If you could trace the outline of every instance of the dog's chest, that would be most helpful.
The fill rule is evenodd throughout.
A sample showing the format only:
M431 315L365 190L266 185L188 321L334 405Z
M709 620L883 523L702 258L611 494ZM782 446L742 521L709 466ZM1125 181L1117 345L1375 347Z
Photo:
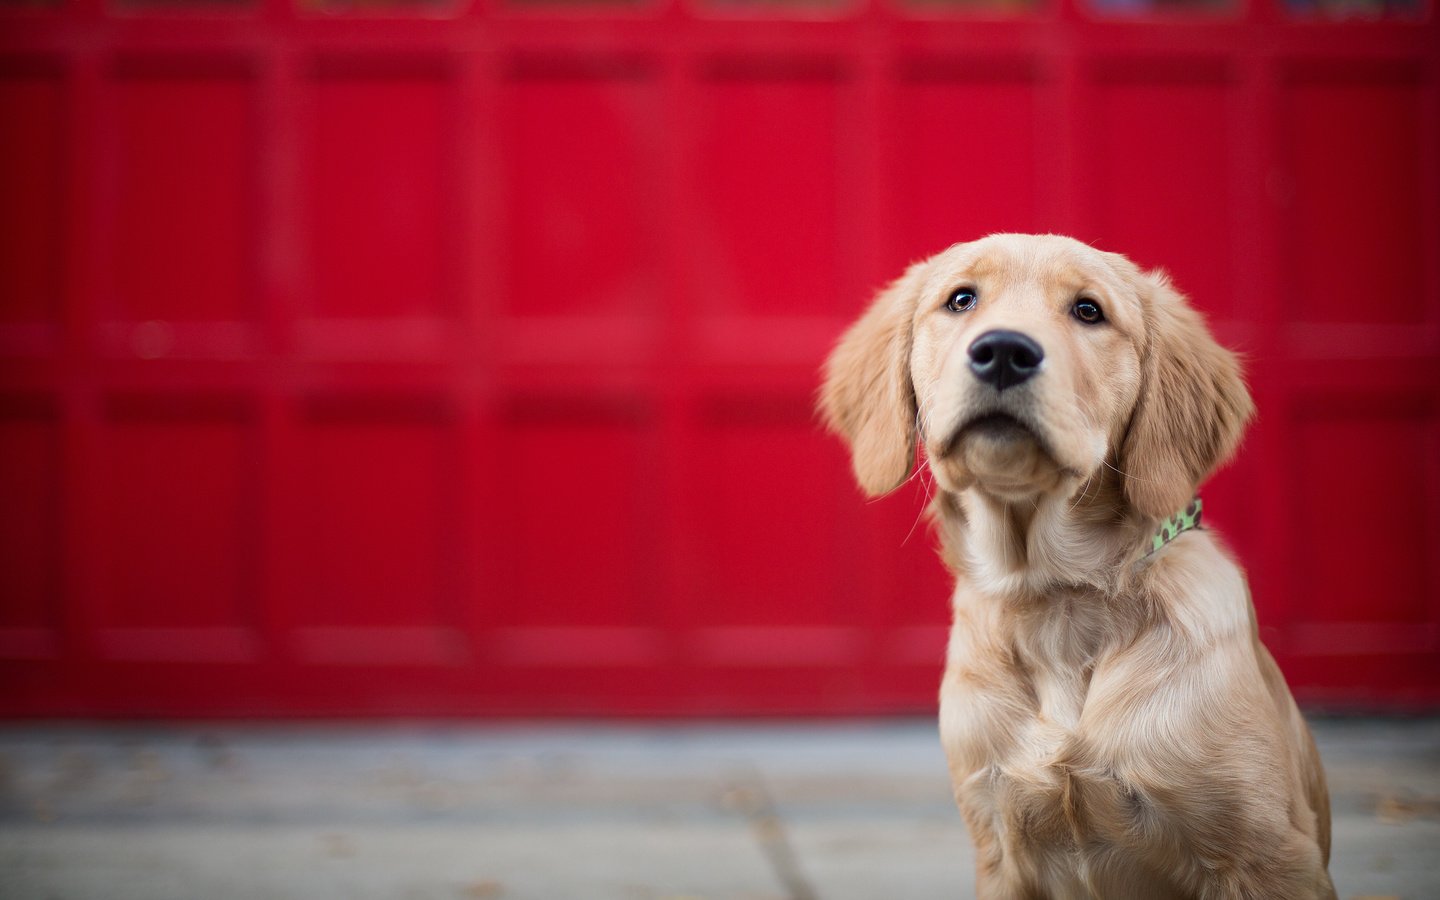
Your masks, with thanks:
M978 753L972 742L974 735L946 735L947 744L959 745L951 760L965 767L958 794L961 804L972 807L1001 834L1026 838L1052 850L1071 849L1084 841L1076 806L1084 781L1092 777L1088 767L1078 767L1073 751L1083 741L1082 716L1089 672L1048 667L1029 671L1029 708L1010 708L1005 720L991 723L998 728L985 742L987 749ZM965 699L982 707L992 701L980 690Z
M1085 706L1096 661L1102 652L1098 619L1083 608L1064 610L1017 633L1013 648L1013 682L972 678L948 679L942 697L942 728L960 805L978 841L1050 884L1075 887L1058 895L1087 897L1087 853L1097 843L1129 842L1144 832L1155 812L1110 760L1094 756L1094 743L1086 740Z
M1146 857L1156 848L1148 845L1159 813L1117 769L1106 761L1075 754L1074 747L1085 742L1082 735L1038 714L1027 720L1018 720L1009 749L957 781L956 797L982 853L988 847L995 864L1019 870L1031 882L1048 885L1054 898L1161 897L1174 894L1169 885L1155 881L1150 867L1130 864ZM1054 702L1068 709L1075 702L1070 688L1056 684Z
M1103 629L1098 612L1086 604L1071 602L1057 614L1040 617L1017 631L1014 650L1016 658L1035 698L1037 719L1068 731L1078 728L1100 646Z

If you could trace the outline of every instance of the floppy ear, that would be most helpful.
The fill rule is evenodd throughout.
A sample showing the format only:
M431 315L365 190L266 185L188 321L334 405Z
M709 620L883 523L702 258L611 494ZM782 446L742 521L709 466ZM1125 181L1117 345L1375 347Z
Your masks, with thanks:
M1149 337L1142 368L1140 395L1122 446L1120 468L1126 473L1125 492L1132 506L1149 517L1168 517L1186 505L1201 482L1233 454L1254 409L1234 355L1214 341L1200 314L1190 308L1161 272L1135 273L1145 306Z
M877 296L863 316L845 333L825 364L818 406L827 427L850 444L854 474L862 489L871 496L879 496L902 484L908 476L914 463L916 402L909 371L913 311L922 278L923 263L916 263Z

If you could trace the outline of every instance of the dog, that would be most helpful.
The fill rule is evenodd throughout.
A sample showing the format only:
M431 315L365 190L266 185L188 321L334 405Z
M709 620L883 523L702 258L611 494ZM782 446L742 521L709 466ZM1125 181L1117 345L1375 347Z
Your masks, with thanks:
M1245 576L1214 532L1199 526L1198 484L1234 453L1254 409L1235 356L1221 346L1163 273L1145 273L1127 259L1061 236L1000 234L953 246L908 268L845 333L825 364L818 408L827 427L849 444L855 477L866 494L883 496L912 476L919 446L936 493L929 510L956 585L938 718L955 798L975 845L977 889L981 899L1331 898L1329 799L1318 751L1280 671L1260 640Z

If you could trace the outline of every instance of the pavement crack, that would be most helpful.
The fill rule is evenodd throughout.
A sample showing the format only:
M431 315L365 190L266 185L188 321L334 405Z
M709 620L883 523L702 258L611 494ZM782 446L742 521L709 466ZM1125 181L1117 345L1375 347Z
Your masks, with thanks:
M755 840L786 894L787 900L819 900L819 896L801 870L798 858L788 838L785 825L758 770L751 768L735 773L729 780L724 796L724 806L743 815L748 822Z

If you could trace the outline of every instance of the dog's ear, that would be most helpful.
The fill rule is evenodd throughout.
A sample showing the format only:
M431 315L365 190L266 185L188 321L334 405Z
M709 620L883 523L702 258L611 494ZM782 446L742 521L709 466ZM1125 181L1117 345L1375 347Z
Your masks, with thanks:
M827 427L850 444L854 474L863 491L872 496L881 495L904 483L914 464L916 401L909 371L913 313L923 276L924 263L916 263L877 296L863 316L845 333L825 364L818 406Z
M1143 361L1140 393L1121 451L1121 468L1126 475L1125 492L1132 506L1145 515L1157 518L1167 517L1186 506L1200 483L1233 454L1255 410L1235 356L1215 341L1202 319L1171 286L1163 272L1136 273L1137 285L1145 305L1148 335Z

